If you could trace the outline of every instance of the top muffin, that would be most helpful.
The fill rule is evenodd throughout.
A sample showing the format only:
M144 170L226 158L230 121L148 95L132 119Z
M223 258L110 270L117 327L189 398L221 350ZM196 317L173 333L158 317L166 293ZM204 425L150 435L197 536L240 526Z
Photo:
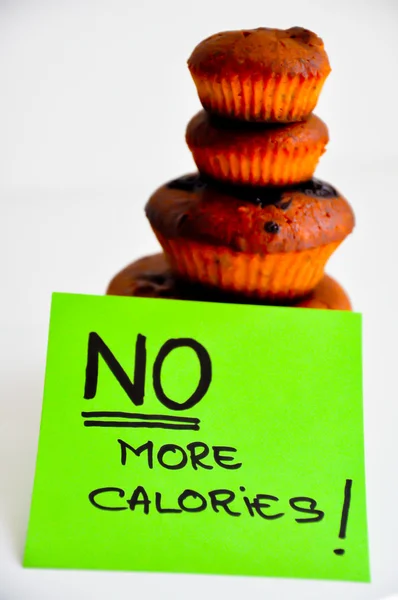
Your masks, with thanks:
M200 43L194 50L188 61L188 66L197 87L199 96L204 108L211 112L232 118L257 121L280 122L300 121L307 117L315 107L324 82L331 70L328 58L322 40L314 32L298 27L294 27L286 30L263 28L248 30L223 32L209 37Z
M306 78L310 76L329 75L330 67L322 39L309 30L299 27L295 27L285 30L261 27L254 30L231 31L216 34L209 37L197 45L188 61L189 68L193 70L200 70L208 74L217 74L222 77L239 73L262 76L266 76L271 74L292 76L301 75Z

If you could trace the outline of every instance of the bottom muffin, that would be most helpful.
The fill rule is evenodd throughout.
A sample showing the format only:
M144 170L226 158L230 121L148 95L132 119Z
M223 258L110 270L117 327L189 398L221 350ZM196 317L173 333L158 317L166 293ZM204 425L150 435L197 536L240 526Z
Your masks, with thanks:
M258 301L234 294L222 292L213 288L203 286L176 279L173 275L164 254L160 253L142 258L130 264L116 275L109 284L107 291L107 295L178 299L188 300L251 304L270 304L263 301ZM335 310L352 310L350 300L341 286L331 277L325 275L312 292L304 297L293 301L282 303L286 306ZM281 303L272 302L272 305L281 305Z

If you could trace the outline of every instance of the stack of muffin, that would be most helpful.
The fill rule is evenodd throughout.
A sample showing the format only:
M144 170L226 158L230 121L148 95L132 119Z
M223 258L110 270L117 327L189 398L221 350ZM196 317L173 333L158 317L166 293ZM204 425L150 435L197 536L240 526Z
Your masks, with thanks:
M330 68L322 40L310 31L297 27L286 30L261 28L256 30L226 32L209 37L196 47L188 62L203 108L188 124L186 138L199 172L181 177L164 185L153 194L146 206L146 214L165 253L135 261L116 276L108 287L108 294L236 302L256 302L325 308L350 309L350 302L341 287L324 273L325 264L333 252L354 227L354 215L348 203L332 186L311 177L328 141L328 129L312 112Z

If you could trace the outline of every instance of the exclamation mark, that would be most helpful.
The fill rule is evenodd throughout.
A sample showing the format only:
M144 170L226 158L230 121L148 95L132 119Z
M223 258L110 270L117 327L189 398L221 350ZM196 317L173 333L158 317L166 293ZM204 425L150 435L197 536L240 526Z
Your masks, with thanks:
M346 539L346 534L347 526L350 504L351 499L352 479L347 479L346 482L344 492L344 499L341 516L339 535L338 537L341 539ZM346 552L343 548L338 548L333 551L337 555L342 555Z

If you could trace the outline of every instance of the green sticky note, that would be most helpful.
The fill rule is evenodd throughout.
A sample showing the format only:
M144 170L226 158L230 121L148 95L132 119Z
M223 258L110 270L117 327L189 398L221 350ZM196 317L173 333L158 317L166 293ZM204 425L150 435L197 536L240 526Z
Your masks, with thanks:
M38 455L24 561L25 566L42 567L209 573L362 581L370 581L365 496L361 355L361 315L346 312L149 299L53 294L46 374Z

